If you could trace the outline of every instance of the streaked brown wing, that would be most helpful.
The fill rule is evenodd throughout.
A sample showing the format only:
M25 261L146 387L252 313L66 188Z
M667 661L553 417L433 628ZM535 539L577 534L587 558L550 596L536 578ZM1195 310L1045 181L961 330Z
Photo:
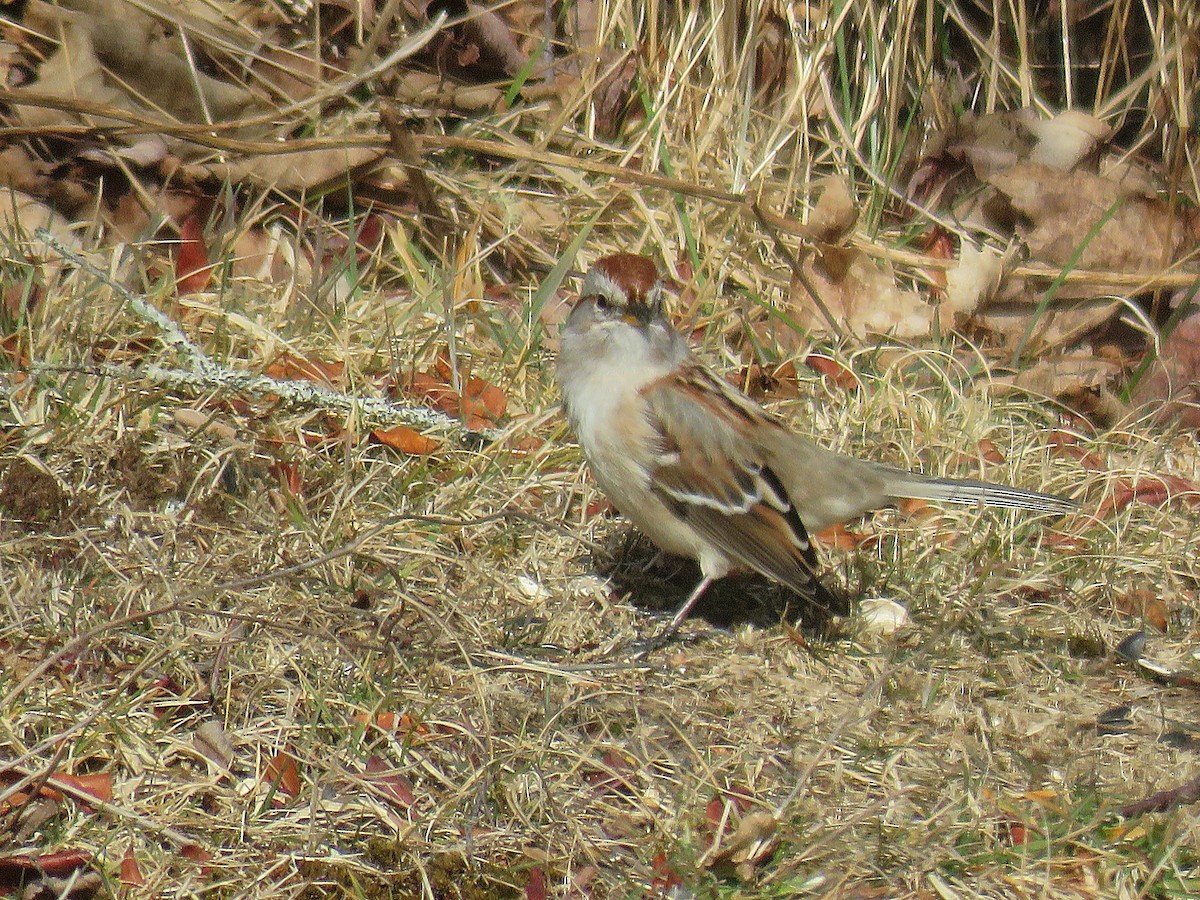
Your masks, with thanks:
M652 489L707 539L740 564L779 581L800 594L826 604L833 599L815 577L816 555L806 530L782 485L751 438L757 418L769 421L765 413L748 403L730 403L710 372L699 365L683 368L643 390L656 424L664 439L652 480Z

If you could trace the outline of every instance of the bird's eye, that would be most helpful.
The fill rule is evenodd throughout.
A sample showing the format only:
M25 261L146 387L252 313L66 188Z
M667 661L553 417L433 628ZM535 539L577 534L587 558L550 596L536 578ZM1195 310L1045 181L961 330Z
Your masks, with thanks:
M607 298L602 295L597 295L594 301L597 309L602 312L607 312L612 308L612 304Z

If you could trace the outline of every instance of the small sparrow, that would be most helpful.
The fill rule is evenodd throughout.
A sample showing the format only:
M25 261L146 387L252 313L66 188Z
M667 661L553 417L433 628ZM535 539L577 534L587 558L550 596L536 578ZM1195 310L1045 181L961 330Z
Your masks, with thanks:
M697 560L703 576L659 640L673 634L711 583L738 569L752 569L825 606L840 605L816 578L817 557L809 534L905 498L958 503L981 503L1053 513L1069 512L1078 505L1064 498L980 481L934 478L833 452L791 433L784 424L703 365L663 313L663 284L652 260L635 254L618 254L599 259L585 276L580 297L564 325L556 370L570 423L598 484L619 510L665 551Z

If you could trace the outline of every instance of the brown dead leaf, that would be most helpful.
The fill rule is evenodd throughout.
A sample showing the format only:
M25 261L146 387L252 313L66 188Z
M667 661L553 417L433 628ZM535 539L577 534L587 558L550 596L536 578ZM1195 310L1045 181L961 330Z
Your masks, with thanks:
M805 364L811 369L824 377L826 381L843 390L849 391L858 389L860 385L858 378L853 369L833 358L823 354L812 353L805 356Z
M1095 515L1097 519L1104 519L1111 513L1120 512L1136 500L1151 505L1160 506L1180 498L1193 507L1200 505L1200 487L1188 480L1177 476L1155 474L1130 478L1122 477L1115 480L1111 494L1102 501Z
M209 865L210 861L214 858L214 853L198 844L187 844L180 848L179 852L182 857L195 864L199 864L201 874L207 876L211 874L213 870L213 866Z
M427 455L436 452L440 446L440 442L405 426L398 426L388 429L378 429L371 432L372 438L378 442L404 453L412 455Z
M1078 434L1059 429L1050 432L1049 443L1053 455L1078 461L1083 468L1095 471L1101 471L1107 468L1103 459L1093 452L1079 445L1082 438Z
M817 532L813 535L814 539L823 546L847 551L856 549L866 543L877 541L877 536L853 531L842 524L838 524Z
M1001 395L1017 390L1054 398L1078 398L1086 393L1105 389L1120 373L1119 367L1111 361L1099 358L1088 351L1080 350L1056 356L1044 356L1029 368L1012 376L995 377L989 384Z
M20 854L0 857L0 883L19 883L25 877L35 878L42 875L64 876L91 865L93 860L92 854L84 850L62 850L54 852L36 855Z
M953 158L967 160L978 179L985 179L996 173L1025 162L1042 164L1063 172L1073 169L1084 159L1094 156L1100 143L1110 135L1111 129L1105 122L1079 110L1068 110L1046 120L1035 110L1027 107L1015 110L1007 110L976 117L968 113L955 125L955 134L947 141L946 152Z
M180 226L180 235L175 258L176 287L178 294L183 295L204 291L212 276L214 267L210 260L199 217L191 215Z
M209 720L200 725L194 733L192 739L194 749L220 769L227 771L231 768L235 757L236 751L220 722L216 720Z
M1136 588L1114 597L1114 604L1118 611L1143 621L1162 633L1167 632L1169 615L1166 602L1152 591L1144 588Z
M255 111L266 111L256 96L240 85L214 78L189 63L189 53L179 34L160 27L153 17L119 0L71 0L70 9L30 0L26 13L27 23L50 34L63 34L63 44L40 68L33 90L66 99L78 99L107 105L157 119L165 113L176 121L200 123L233 121ZM26 125L48 126L77 123L82 117L68 111L22 105L16 107Z
M732 865L741 880L748 880L753 877L755 866L773 852L778 843L778 821L772 813L764 810L754 810L743 815L735 832L723 842L718 851L709 862L709 866Z
M119 868L119 881L122 887L138 887L146 885L146 881L140 870L140 866L134 853L132 843L126 849Z
M541 866L534 866L528 871L522 893L523 900L547 900L549 895L546 876Z
M828 332L828 325L809 293L805 281L811 285L835 319L860 338L869 334L890 335L899 338L923 336L929 333L936 308L915 292L897 286L890 264L884 263L879 265L858 250L826 247L804 262L805 280L793 277L790 292L791 308L803 327L818 333Z
M347 181L359 170L370 167L384 155L383 149L357 147L332 147L271 154L258 154L228 163L209 163L184 166L182 172L197 180L213 179L222 182L238 183L246 181L286 191L320 191L332 185Z
M345 373L345 363L341 361L329 363L312 357L301 358L285 352L265 368L265 375L278 380L306 380L333 387L342 385Z
M987 180L1006 196L1014 209L1033 225L1019 228L1034 258L1053 265L1065 265L1085 242L1087 236L1116 203L1120 205L1084 249L1076 265L1080 268L1121 273L1155 274L1192 248L1200 234L1200 215L1194 210L1174 209L1163 199L1128 193L1124 185L1103 176L1082 171L1062 172L1031 161L991 175Z
M29 255L44 259L57 257L44 242L34 237L36 230L44 229L69 248L80 249L82 245L69 223L41 201L19 191L0 186L0 239L6 247L25 247Z
M274 786L278 791L291 797L296 797L301 793L302 783L298 765L294 757L286 751L279 751L267 764L264 773L264 783Z
M806 224L808 233L814 241L824 244L838 244L849 235L858 219L858 210L853 196L845 179L836 175L831 175L818 182L816 188L820 193L816 204Z
M367 760L365 770L367 781L403 811L417 806L417 798L410 780L380 757L372 754Z
M1200 313L1193 313L1181 321L1161 344L1157 357L1133 391L1131 401L1152 413L1157 422L1175 420L1190 430L1200 428Z
M969 316L988 303L995 295L1000 285L1004 267L1004 256L987 245L976 248L970 241L963 240L960 246L958 264L945 272L944 298L957 319Z
M1087 158L1094 155L1100 143L1111 135L1111 127L1103 121L1080 110L1067 110L1051 119L1031 118L1025 122L1026 126L1036 139L1036 143L1030 152L1029 161L1043 164L1063 172L1070 171Z
M110 802L113 797L113 778L111 773L103 772L84 775L74 775L60 774L55 776L59 782L71 786L84 793L104 802Z

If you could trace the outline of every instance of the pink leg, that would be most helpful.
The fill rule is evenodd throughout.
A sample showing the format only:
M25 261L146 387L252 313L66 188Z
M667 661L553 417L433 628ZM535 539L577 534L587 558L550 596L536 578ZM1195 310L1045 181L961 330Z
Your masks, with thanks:
M676 632L688 616L702 595L715 579L710 576L704 576L700 582L674 616L670 624L664 633L663 637L668 637Z
M675 635L681 625L710 584L716 579L710 576L705 576L678 610L669 625L653 638L637 642L641 648L634 654L636 658L643 658L664 645Z

